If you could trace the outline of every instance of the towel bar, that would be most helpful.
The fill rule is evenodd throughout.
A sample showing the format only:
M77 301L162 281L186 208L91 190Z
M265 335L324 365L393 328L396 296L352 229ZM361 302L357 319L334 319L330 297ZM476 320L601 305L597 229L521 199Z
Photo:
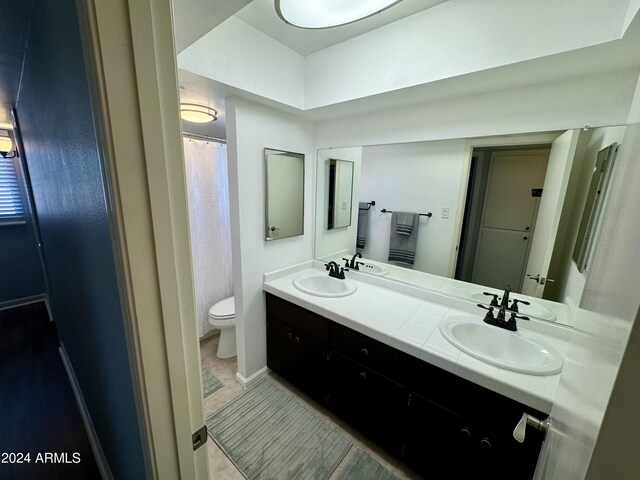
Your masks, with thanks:
M426 213L420 213L419 215L421 216L432 217L432 213L430 212ZM392 213L393 211L382 208L381 213Z

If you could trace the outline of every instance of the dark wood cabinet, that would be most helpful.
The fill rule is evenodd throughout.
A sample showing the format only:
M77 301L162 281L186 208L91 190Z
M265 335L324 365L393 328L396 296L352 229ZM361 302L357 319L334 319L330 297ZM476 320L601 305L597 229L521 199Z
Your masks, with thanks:
M334 351L331 353L330 370L330 389L328 407L338 415L395 455L401 455L404 440L403 436L404 432L403 426L408 394L405 387L356 362Z
M329 384L328 380L329 370L328 364L329 356L328 338L329 334L329 321L275 297L269 295L267 305L267 366L295 385L301 390L319 402L326 403Z
M542 433L529 428L524 445L518 443L510 436L523 411L542 419L545 414L450 373L267 293L267 363L271 369L318 401L427 478L485 478L517 480L532 479L543 438Z

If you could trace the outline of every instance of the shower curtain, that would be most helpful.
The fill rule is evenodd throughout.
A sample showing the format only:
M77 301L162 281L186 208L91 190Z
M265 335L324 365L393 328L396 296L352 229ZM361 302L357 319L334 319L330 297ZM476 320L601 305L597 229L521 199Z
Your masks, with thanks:
M226 146L219 143L192 139L184 137L185 173L186 177L194 284L197 330L200 337L214 329L208 324L208 309L217 302L233 295L233 281L227 161Z

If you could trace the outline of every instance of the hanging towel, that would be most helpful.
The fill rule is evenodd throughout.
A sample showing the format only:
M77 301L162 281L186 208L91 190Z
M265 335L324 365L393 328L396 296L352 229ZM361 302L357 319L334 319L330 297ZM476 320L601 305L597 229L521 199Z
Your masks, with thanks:
M413 230L413 226L415 218L419 214L408 212L398 212L397 218L396 229L396 233L403 235L411 235Z
M419 214L413 214L413 221L410 234L402 234L397 232L398 221L398 217L407 212L397 212L393 211L391 220L389 251L388 261L399 262L412 265L414 264L415 254L417 241Z
M356 249L364 249L366 240L367 230L367 224L368 202L359 202L359 209L357 229L357 236Z

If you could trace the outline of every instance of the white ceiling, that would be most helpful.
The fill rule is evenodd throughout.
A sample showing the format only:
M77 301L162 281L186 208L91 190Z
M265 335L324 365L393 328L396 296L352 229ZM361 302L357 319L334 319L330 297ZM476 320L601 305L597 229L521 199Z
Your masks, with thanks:
M404 0L378 14L357 22L333 28L317 30L302 29L286 24L276 13L273 0L254 0L235 14L236 17L300 54L305 56L352 38L445 2L447 0Z

